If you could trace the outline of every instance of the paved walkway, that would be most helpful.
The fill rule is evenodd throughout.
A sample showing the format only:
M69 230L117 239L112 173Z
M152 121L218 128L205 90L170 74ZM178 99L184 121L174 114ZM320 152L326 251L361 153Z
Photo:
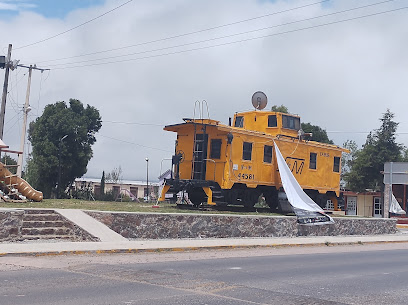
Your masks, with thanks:
M94 236L99 238L101 242L124 242L128 240L119 234L112 230L108 227L87 214L81 210L73 209L55 209L56 213L57 212L89 233Z

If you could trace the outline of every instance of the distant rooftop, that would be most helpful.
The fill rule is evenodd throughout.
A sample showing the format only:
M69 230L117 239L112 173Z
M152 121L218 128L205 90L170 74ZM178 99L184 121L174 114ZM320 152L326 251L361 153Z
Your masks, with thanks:
M127 180L123 179L113 184L130 185L146 185L147 182L142 180ZM94 178L82 177L80 178L76 178L75 181L78 182L85 182L100 183L102 179L98 178ZM149 179L149 185L159 186L158 185L160 184L156 181L150 181ZM111 182L107 181L104 183L113 183Z

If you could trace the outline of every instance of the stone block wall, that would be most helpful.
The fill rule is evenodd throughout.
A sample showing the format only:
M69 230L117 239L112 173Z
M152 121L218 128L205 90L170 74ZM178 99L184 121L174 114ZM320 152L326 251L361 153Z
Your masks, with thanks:
M299 225L295 217L286 217L222 215L176 214L102 212L87 211L88 214L102 222L116 232L127 238L138 239L146 239L201 238L268 237L322 236L349 235L359 235L392 234L397 232L395 219L335 218L335 224L310 226L306 225Z
M116 232L127 238L154 239L199 238L260 237L292 237L297 236L296 217L288 217L243 216L227 215L209 215L189 214L129 213L97 212L87 211L88 214L100 221Z
M366 235L389 234L393 234L397 233L396 223L396 219L372 218L352 218L341 217L337 218L334 218L335 223L333 224L312 226L306 225L298 225L298 236L326 236L349 235Z
M0 213L0 242L5 241L11 241L19 239L21 235L21 231L24 213L24 211L20 210L2 210Z

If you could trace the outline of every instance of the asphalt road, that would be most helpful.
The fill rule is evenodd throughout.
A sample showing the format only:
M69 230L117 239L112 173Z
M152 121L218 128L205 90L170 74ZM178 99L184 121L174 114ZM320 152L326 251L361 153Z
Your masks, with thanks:
M260 248L241 250L196 251L175 253L118 254L110 255L83 255L44 257L0 257L0 305L37 304L126 304L130 305L147 304L151 305L188 304L228 305L257 304L408 304L408 243L396 244L366 245L321 247Z

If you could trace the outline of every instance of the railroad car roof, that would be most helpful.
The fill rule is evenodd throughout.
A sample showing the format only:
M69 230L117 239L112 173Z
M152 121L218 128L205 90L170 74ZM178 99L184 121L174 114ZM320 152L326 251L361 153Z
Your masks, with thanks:
M298 139L284 136L273 136L273 135L257 131L244 129L243 128L230 126L220 123L219 121L207 119L182 119L186 122L177 124L170 125L166 125L163 130L176 132L186 126L195 124L215 127L220 131L227 133L231 132L234 133L249 135L264 138L270 139L272 138L281 141L292 141ZM328 148L340 150L343 152L349 153L350 151L337 145L330 144L313 141L307 141L309 144L320 147L324 148Z

